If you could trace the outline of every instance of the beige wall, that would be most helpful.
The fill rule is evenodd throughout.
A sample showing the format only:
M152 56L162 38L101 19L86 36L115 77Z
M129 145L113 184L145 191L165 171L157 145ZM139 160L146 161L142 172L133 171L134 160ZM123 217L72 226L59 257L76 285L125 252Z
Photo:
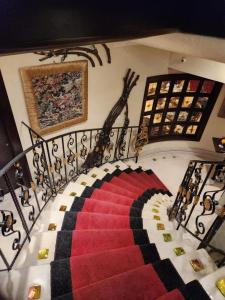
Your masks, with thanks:
M115 44L111 46L112 64L107 64L104 52L102 55L104 62L103 67L97 66L93 69L89 64L88 73L88 120L71 128L66 128L55 133L66 132L73 130L77 130L85 128L102 127L104 121L110 110L121 94L122 88L122 80L128 68L132 68L140 77L137 85L133 90L129 99L129 113L131 121L131 125L138 125L140 114L146 78L148 76L167 73L169 57L169 52L153 49L143 46L139 46L117 47ZM24 148L28 147L30 144L26 128L20 123L23 121L29 124L28 116L26 110L23 91L19 71L20 67L44 64L38 61L39 56L31 53L27 54L5 56L0 58L0 67L17 126L22 142ZM122 117L116 124L121 125ZM74 57L70 57L68 61L74 59ZM54 62L50 60L45 63Z
M131 125L138 125L143 97L146 77L168 73L168 69L170 62L170 53L167 51L159 50L143 46L128 46L117 43L110 45L112 57L112 64L107 64L103 52L104 67L97 66L93 69L89 64L88 97L88 121L57 132L53 135L63 132L88 128L101 127L111 108L118 99L122 90L122 79L126 71L129 67L141 76L130 96L129 101L129 114L131 121ZM24 148L28 147L30 143L26 128L20 124L22 120L29 124L24 98L19 71L20 67L44 64L38 61L38 56L31 53L27 54L5 56L0 58L0 69L2 73L17 126L22 142ZM216 117L225 95L225 88L223 88L209 120L205 131L200 142L176 141L155 143L147 146L146 150L151 151L159 151L169 149L180 149L200 148L214 151L211 136L225 136L225 119ZM121 116L116 125L122 125L123 116ZM74 57L70 57L68 61L74 59ZM48 63L53 62L53 60L45 62Z

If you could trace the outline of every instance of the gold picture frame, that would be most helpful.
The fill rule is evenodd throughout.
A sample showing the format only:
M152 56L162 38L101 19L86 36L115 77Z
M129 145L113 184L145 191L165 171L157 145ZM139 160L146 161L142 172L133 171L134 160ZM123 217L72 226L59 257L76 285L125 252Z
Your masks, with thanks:
M40 135L44 135L66 127L86 121L88 112L88 64L86 60L81 60L81 61L51 64L21 68L20 71L24 93L26 106L31 127Z

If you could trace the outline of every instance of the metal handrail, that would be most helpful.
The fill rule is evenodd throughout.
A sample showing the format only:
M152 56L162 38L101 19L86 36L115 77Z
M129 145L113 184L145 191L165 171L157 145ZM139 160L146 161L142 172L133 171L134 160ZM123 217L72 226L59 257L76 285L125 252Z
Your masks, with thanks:
M212 246L212 240L223 223L225 219L225 204L220 209L219 215L216 215L211 226L207 229L208 224L204 224L204 217L207 216L214 215L218 204L219 204L219 197L221 193L225 191L225 161L211 161L191 160L186 171L178 191L173 205L169 213L169 219L175 219L177 222L177 230L181 227L198 240L200 241L199 248L209 248L223 255L224 257L218 264L220 267L222 260L224 263L225 254L225 250ZM213 176L220 176L221 180L216 190L211 188L207 189L207 180ZM201 208L197 215L193 215L196 207ZM195 224L195 228L191 230L188 223ZM204 174L203 170L206 165L208 167L208 171Z
M88 169L83 166L85 159L92 150L102 128L96 128L72 131L58 135L49 139L45 139L32 129L26 123L22 122L28 130L30 135L32 145L8 162L0 171L0 177L7 188L8 197L10 197L13 204L12 210L5 210L0 208L0 229L4 238L13 234L12 255L9 256L0 249L0 259L3 261L5 268L0 271L11 269L15 262L26 241L30 241L30 234L35 224L48 202L53 197L71 181L75 179L80 173L87 173ZM135 158L137 160L139 151L131 150L131 139L134 132L137 137L139 126L129 126L127 129L123 146L117 154L117 142L120 131L124 128L116 126L111 129L112 134L109 137L109 149L103 148L102 157L99 163L112 162L121 159ZM28 167L31 179L31 183L27 182L24 171ZM21 221L22 227L16 229L18 219ZM28 214L28 220L25 216L25 210ZM9 176L14 172L14 179Z

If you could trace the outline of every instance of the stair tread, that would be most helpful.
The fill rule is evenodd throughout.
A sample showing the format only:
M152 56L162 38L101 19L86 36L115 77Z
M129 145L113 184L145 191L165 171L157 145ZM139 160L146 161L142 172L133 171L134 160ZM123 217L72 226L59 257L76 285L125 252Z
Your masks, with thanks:
M215 264L205 249L200 249L198 250L194 250L190 252L172 259L171 260L173 264L179 273L182 277L185 283L187 283L195 279L198 280L215 271L217 268ZM196 259L200 260L203 264L205 268L201 271L197 272L195 272L190 263L190 259L191 261L192 259Z
M210 274L209 274L201 279L200 280L200 284L202 285L204 289L211 298L212 299L220 300L224 300L224 297L220 292L216 286L216 281L220 279L225 278L225 266L216 270Z

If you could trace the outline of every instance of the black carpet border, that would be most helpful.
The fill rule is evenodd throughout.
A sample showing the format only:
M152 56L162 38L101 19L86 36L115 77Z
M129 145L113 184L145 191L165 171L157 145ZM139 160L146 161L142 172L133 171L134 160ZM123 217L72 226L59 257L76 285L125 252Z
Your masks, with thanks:
M167 290L167 291L171 291L174 289L178 288L182 288L184 285L185 284L183 280L175 268L170 260L171 259L164 259L152 264L159 277L162 282Z
M143 258L145 264L151 264L155 262L160 260L160 258L156 245L154 243L150 243L148 244L138 245L139 248Z
M148 235L147 230L143 229L138 230L134 229L131 229L133 233L134 241L135 244L138 245L151 243L150 242Z
M54 260L64 259L69 257L71 253L72 239L72 237L73 231L67 231L63 230L65 231L58 231L57 234L55 250Z
M196 280L194 280L188 283L183 287L179 288L179 289L181 293L185 299L186 300L211 300L207 293L206 292L203 288L201 284Z
M51 298L57 297L60 295L64 295L72 292L72 281L71 276L70 261L69 257L65 259L58 260L55 262L51 262L50 280L51 284Z
M78 211L76 212L82 211L84 205L87 198L81 197L75 197L70 209L70 211Z
M69 231L74 230L76 229L76 225L77 219L79 212L73 211L68 211L67 213L66 211L64 217L63 222L61 227L61 231L65 231L63 230Z
M74 297L72 293L68 293L70 294L63 295L56 297L55 297L50 300L74 300Z

